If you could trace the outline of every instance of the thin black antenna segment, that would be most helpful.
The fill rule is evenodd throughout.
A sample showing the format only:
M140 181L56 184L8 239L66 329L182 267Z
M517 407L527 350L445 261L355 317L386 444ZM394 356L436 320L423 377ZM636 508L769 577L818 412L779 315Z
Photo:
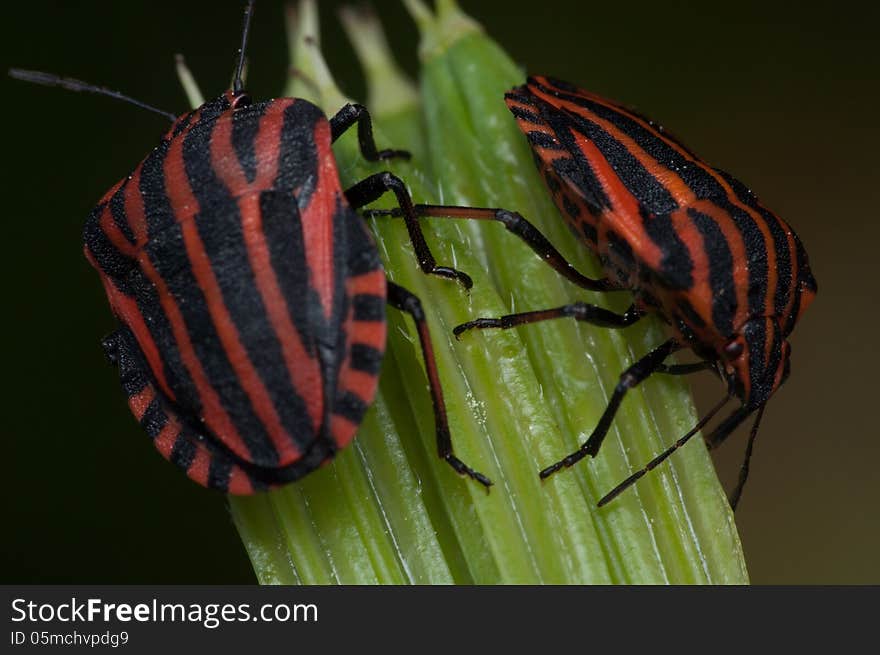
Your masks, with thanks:
M600 499L596 507L601 507L605 505L670 456L705 426L730 399L728 394L705 415L701 418L695 426L665 451L653 459L645 466L631 475Z
M236 95L242 94L244 87L242 76L245 58L245 54L255 0L248 0L244 14L244 24L243 24L241 45L238 51L238 59L233 80L233 93Z
M747 444L744 460L740 470L738 482L735 488L729 496L729 501L731 508L735 511L740 499L749 474L750 459L752 455L754 444L766 404L759 409L755 420L753 424Z
M47 86L57 86L71 91L92 93L106 96L132 104L163 116L172 122L177 121L177 115L162 110L115 91L102 87L95 86L73 78L66 78L43 72L11 68L8 72L10 77L24 81Z

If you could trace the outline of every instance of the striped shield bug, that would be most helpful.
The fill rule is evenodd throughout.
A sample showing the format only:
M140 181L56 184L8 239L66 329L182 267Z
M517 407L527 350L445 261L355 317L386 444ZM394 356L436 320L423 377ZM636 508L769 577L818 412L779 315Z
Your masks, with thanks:
M362 218L354 211L390 191L395 194L422 271L472 285L466 273L436 264L419 226L418 213L402 180L388 172L374 174L343 191L330 145L356 123L361 154L370 161L409 156L404 150L377 150L366 108L350 103L329 119L313 103L289 97L254 103L244 90L242 72L254 1L247 3L231 90L178 117L111 90L45 73L13 69L9 75L21 80L114 97L166 116L173 124L135 170L108 191L88 217L84 230L84 254L98 273L119 326L102 344L109 359L117 366L130 408L161 454L201 485L241 495L299 479L324 463L350 442L375 394L386 341L386 303L410 315L416 324L434 408L438 453L455 471L489 487L491 480L462 463L453 453L441 386L422 305L414 294L386 279L377 249Z
M686 374L705 369L714 370L727 384L727 395L690 430L667 449L604 496L598 504L606 504L687 442L734 396L741 404L704 438L710 448L715 447L752 414L756 414L737 484L728 498L735 509L747 478L754 441L766 403L789 376L790 347L787 338L818 290L804 249L795 232L731 175L705 163L658 124L626 108L564 82L545 77L530 77L525 84L506 93L506 102L530 144L534 159L560 212L578 237L600 258L605 278L574 282L584 288L600 292L629 291L635 295L631 307L621 314L580 302L548 309L474 320L454 328L457 336L472 328L504 328L566 317L608 328L626 328L651 312L670 325L672 336L625 370L592 433L579 449L540 472L541 479L598 452L625 394L654 373ZM672 352L689 347L701 360L692 364L665 364Z

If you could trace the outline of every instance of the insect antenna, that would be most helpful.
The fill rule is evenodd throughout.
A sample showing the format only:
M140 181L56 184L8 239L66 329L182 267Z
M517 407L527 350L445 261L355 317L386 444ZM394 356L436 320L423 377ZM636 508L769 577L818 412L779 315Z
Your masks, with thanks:
M752 426L747 444L744 460L740 470L738 482L736 486L729 496L729 502L733 510L735 511L739 501L749 474L749 465L752 454L754 442L761 422L766 405L763 405L758 411L755 421Z
M233 82L233 93L236 95L242 94L244 88L243 79L243 73L245 58L245 54L255 0L248 0L244 13L244 22L242 30L242 35L241 44L237 54L237 62Z
M666 459L674 452L686 443L691 437L702 429L721 409L729 400L731 396L727 395L704 416L698 422L695 426L665 451L649 462L646 466L632 474L599 500L596 506L601 507L609 502ZM731 418L738 415L742 410L736 410L719 428L724 428ZM736 427L742 419L738 419L728 431Z
M92 93L106 96L132 104L163 116L173 122L177 120L177 115L167 112L115 91L102 87L95 86L73 78L67 78L43 72L11 68L8 72L10 77L24 81L47 86L57 86L71 91Z

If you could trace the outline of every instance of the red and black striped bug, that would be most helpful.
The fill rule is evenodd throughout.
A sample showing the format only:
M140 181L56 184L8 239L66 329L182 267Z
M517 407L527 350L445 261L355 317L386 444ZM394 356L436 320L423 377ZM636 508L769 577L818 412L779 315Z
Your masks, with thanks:
M375 174L343 191L330 144L356 123L362 156L371 161L409 156L400 150L376 150L368 110L350 103L328 120L318 107L302 99L284 98L254 103L243 90L242 71L253 3L247 5L232 89L178 117L109 90L49 74L13 69L10 75L26 81L111 96L160 113L174 122L155 149L126 177L108 191L89 216L84 231L84 253L99 275L120 328L102 342L109 359L117 365L129 406L161 454L199 484L235 494L245 494L298 479L330 459L352 439L375 393L386 340L385 302L410 315L416 321L433 402L439 455L456 470L488 487L490 480L464 464L453 453L441 387L422 306L415 295L386 279L376 247L360 216L354 211L390 191L395 194L423 271L471 285L469 276L450 267L437 266L420 230L416 211L402 180L387 172Z
M650 312L660 315L672 328L673 336L624 371L599 422L581 448L540 472L541 479L598 452L626 392L654 373L686 374L712 368L727 382L728 394L697 425L644 467L605 495L597 504L604 505L682 446L734 396L742 403L705 438L710 448L718 445L751 414L756 413L738 482L729 499L735 509L746 481L754 440L766 403L789 376L790 347L787 338L818 290L804 249L795 232L731 175L709 166L656 123L619 105L561 81L535 76L505 95L508 106L529 141L538 167L561 214L585 244L599 256L606 278L576 282L586 289L602 292L628 290L634 293L634 304L622 315L584 303L493 318L480 318L455 328L456 335L472 328L507 328L566 316L608 328L628 327ZM703 361L693 364L665 365L668 355L687 346Z

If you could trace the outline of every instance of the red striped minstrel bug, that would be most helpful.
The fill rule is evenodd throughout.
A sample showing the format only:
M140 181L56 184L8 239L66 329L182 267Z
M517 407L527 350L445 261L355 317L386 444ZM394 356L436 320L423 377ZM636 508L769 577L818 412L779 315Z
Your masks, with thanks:
M542 479L589 456L596 456L625 394L654 373L683 374L712 369L727 383L727 395L690 430L667 449L600 499L599 507L607 503L686 443L734 396L742 404L704 438L713 449L751 415L756 414L737 484L728 499L735 510L747 478L754 441L766 403L789 376L790 347L787 338L818 290L804 249L795 232L731 175L705 163L658 124L633 111L562 81L544 77L530 77L525 84L506 93L506 102L530 144L537 166L563 218L599 259L606 277L596 280L568 278L585 289L602 292L632 291L634 303L622 314L582 302L493 318L479 318L454 328L457 336L470 329L505 328L566 317L608 328L626 328L652 312L671 325L672 336L623 371L606 408L590 436L578 450L539 472ZM701 361L691 364L665 364L668 356L689 347Z
M29 82L110 96L162 115L173 123L150 154L127 176L109 190L88 217L84 231L85 256L99 274L119 328L102 342L107 356L117 366L130 408L161 454L201 485L241 496L296 480L328 461L352 440L375 394L386 340L385 303L409 314L416 323L433 404L438 454L457 472L489 487L492 481L454 456L441 386L422 305L415 295L386 278L375 243L356 210L391 191L400 208L363 214L402 216L422 270L471 287L471 278L461 271L436 264L419 226L419 217L498 220L547 260L568 266L532 225L516 213L501 209L414 205L403 181L389 172L376 173L343 191L330 144L356 123L361 154L370 161L410 156L403 150L376 149L370 116L365 107L350 103L329 119L314 105L304 99L282 98L254 103L244 90L242 74L254 0L248 2L231 90L178 117L112 90L42 72L11 69L10 76ZM582 277L571 269L567 275L582 284Z

